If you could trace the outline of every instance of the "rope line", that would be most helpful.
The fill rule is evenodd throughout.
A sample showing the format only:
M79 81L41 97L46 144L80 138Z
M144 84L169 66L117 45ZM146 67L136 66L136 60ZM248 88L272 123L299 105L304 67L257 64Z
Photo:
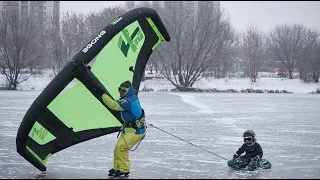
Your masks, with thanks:
M186 142L191 145L199 148L205 151L221 158L225 160L229 160L225 158L210 151L201 147L190 142L183 139L168 132L163 130L162 129L155 126L153 124L147 123L150 127L153 127L172 136L178 138L178 139L183 141Z

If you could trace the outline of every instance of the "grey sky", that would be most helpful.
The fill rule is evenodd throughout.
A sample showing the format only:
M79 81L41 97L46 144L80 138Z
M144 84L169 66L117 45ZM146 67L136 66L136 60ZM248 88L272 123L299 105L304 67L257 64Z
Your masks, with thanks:
M220 4L229 14L231 21L234 26L238 31L242 31L247 28L249 23L253 23L257 27L266 32L273 28L278 24L288 24L299 23L311 28L316 28L320 31L320 1L221 1ZM87 13L100 10L106 7L123 5L125 1L60 1L61 12L71 12L69 11Z

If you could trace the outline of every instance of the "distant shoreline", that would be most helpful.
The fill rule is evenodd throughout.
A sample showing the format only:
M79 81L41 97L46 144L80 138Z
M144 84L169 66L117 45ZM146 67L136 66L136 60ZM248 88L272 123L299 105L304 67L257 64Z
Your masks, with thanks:
M250 88L238 90L233 89L219 90L215 88L206 89L192 88L191 88L186 91L180 91L176 89L172 89L168 90L169 89L163 89L155 91L156 90L151 89L147 89L143 88L144 89L140 89L139 92L186 92L205 93L247 93L245 94L252 93L261 94L265 93L272 94L298 94L300 93L296 93L285 90L273 90L263 89L265 90L259 89L254 89ZM0 87L0 91L40 91L42 92L44 90L37 90L33 89L27 90L9 90L4 87ZM305 94L320 94L320 90L316 91L314 91L307 93L302 93Z
M177 88L168 90L166 89L155 91L152 88L148 89L144 88L139 90L141 92L191 92L210 93L261 93L280 94L294 94L296 93L285 90L278 90L260 89L254 89L250 88L238 90L233 89L219 90L215 88L205 89L194 88L190 88L185 91L179 91ZM303 93L306 94L320 94L320 92L319 90L315 92Z
M301 80L297 78L296 79L276 78L273 77L274 73L265 73L260 75L261 77L257 79L257 82L252 83L249 78L239 78L235 77L231 78L222 78L218 79L214 78L203 78L195 83L192 88L187 88L184 92L225 93L259 93L292 94L320 94L320 83L305 83ZM171 82L163 78L158 78L154 77L147 80L141 82L139 89L140 92L182 92L177 89ZM49 72L44 73L46 74L32 76L28 80L18 84L17 89L20 91L42 91L52 80L54 76ZM7 90L6 87L7 82L4 77L0 76L0 90Z

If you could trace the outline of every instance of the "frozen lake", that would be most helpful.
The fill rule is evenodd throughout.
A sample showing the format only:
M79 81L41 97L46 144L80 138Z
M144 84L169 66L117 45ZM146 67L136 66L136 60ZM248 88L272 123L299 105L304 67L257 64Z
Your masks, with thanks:
M154 93L139 92L142 106L145 110L147 122L184 139L226 158L230 159L242 143L242 133L248 129L252 129L256 132L258 141L263 149L265 158L271 161L272 169L249 172L235 171L230 170L225 160L191 145L154 128L149 127L146 138L142 141L137 150L131 153L131 172L130 179L151 178L203 178L207 179L220 178L257 178L261 179L272 178L282 179L295 178L320 178L320 96L304 94L217 94L195 93ZM0 178L73 178L104 179L108 178L107 174L113 163L113 149L116 142L116 133L97 138L71 147L54 154L47 162L47 173L42 173L19 155L16 151L15 142L15 135L25 113L40 91L23 91L17 92L0 91Z

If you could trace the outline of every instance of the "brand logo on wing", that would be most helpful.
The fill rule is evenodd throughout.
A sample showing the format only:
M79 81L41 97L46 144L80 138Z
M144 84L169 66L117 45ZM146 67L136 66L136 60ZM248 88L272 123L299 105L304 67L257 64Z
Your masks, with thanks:
M124 18L120 17L111 23L110 24L114 25L118 23L118 22Z
M45 138L48 133L48 129L47 131L46 129L42 127L43 128L38 129L34 127L32 130L32 135L31 136L33 139L34 134L40 138L42 140Z
M142 41L144 36L143 37L143 32L141 31L139 27L136 27L134 31L133 31L131 35L130 34L128 29L126 28L122 30L122 35L123 33L124 39L123 39L121 35L118 40L118 46L122 52L125 57L127 57L128 53L129 48L130 49L134 52L132 53L136 53L138 49L138 44ZM125 39L127 43L126 44L124 40Z
M84 53L88 52L89 49L93 47L93 45L97 43L102 37L102 36L107 32L103 30L92 40L91 41L82 51Z

